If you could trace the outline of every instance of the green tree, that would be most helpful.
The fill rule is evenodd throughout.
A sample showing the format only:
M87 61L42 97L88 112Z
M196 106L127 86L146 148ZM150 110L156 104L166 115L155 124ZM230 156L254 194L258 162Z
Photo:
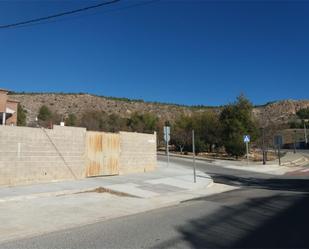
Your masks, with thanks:
M309 107L301 109L296 112L297 116L301 119L309 119Z
M195 131L196 141L198 141L197 151L211 151L214 145L218 147L219 146L221 145L220 132L221 134L221 128L218 114L213 111L205 111L205 112L193 115L193 127Z
M65 124L68 126L76 126L77 124L77 117L74 115L76 114L70 113L65 121Z
M26 126L26 117L27 111L23 108L21 104L18 104L17 113L17 125L20 126Z
M179 149L182 154L185 148L187 148L191 147L192 142L192 132L193 122L192 118L188 116L182 115L177 119L172 127L171 134L171 144L172 144L176 145Z
M256 139L258 132L257 126L252 114L253 107L249 100L243 95L240 95L237 99L233 104L226 105L223 109L220 115L220 121L222 129L222 135L221 133L222 143L224 146L227 153L233 156L239 157L245 154L245 145L243 142L243 135L248 134L251 136L251 140L253 141Z
M157 116L153 114L149 113L143 114L139 114L135 112L136 113L133 113L127 121L127 125L131 131L140 132L151 133L155 131L157 127L157 124L159 120Z
M107 129L110 132L116 132L129 130L128 129L126 125L126 119L123 118L116 114L111 114L108 116Z
M49 108L45 105L42 105L39 110L38 117L39 120L44 121L51 121L53 115Z
M84 112L81 118L80 125L81 123L81 126L93 131L101 131L105 130L104 124L107 123L107 115L105 112L95 111L88 111Z
M80 121L80 125L87 128L89 130L99 131L112 132L117 132L123 130L128 130L127 126L127 119L123 118L116 114L111 114L109 115L105 112L100 111L96 111L90 110L92 111L88 111L84 112L82 116Z

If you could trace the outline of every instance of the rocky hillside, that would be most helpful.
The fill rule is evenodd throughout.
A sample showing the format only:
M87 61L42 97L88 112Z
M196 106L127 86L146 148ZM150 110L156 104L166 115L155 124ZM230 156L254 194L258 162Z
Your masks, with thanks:
M273 102L275 103L268 104L264 106L254 108L254 114L262 125L267 126L277 124L283 124L287 123L292 120L296 117L296 112L301 109L309 107L309 100L282 100L284 101Z
M44 94L32 94L11 94L10 98L20 101L22 105L27 111L27 120L29 124L34 121L39 109L42 105L46 105L52 110L57 112L62 115L66 116L71 113L74 113L79 118L86 111L93 110L104 111L110 114L115 113L123 117L128 117L132 112L145 113L154 113L164 120L172 120L182 114L190 115L194 112L203 112L209 108L195 108L187 106L181 106L169 104L152 103L148 102L120 99L109 98L86 94L52 94L48 93ZM309 100L286 100L260 106L254 108L254 114L262 125L286 123L295 117L296 112L300 109L309 107ZM220 108L214 108L218 110Z
M165 120L172 120L182 114L190 115L192 112L192 108L182 106L163 104L143 102L144 101L134 101L109 98L86 94L11 94L10 99L18 100L27 111L27 123L33 122L38 114L39 109L42 105L46 105L53 111L65 116L73 112L79 119L84 112L94 110L99 111L103 111L109 114L114 113L119 115L122 117L129 117L133 112L144 113L152 113Z

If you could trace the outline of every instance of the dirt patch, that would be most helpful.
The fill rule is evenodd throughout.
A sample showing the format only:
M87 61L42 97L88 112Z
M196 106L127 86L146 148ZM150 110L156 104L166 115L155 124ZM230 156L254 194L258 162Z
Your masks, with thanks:
M132 195L122 192L117 191L102 187L99 187L92 190L90 190L74 193L75 194L79 194L95 192L96 193L107 193L121 197L127 197L140 198L140 197L133 195Z

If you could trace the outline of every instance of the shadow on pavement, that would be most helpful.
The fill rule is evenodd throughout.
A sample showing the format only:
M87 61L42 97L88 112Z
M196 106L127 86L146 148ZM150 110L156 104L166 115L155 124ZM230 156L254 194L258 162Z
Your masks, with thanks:
M239 186L252 187L262 189L279 190L292 191L296 191L309 192L309 179L282 179L276 178L266 179L247 177L243 177L230 175L214 174L209 174L212 178L215 183L220 183L235 186Z
M308 224L309 220L308 212L309 208L309 195L289 192L290 193L277 194L270 196L248 198L234 205L225 206L221 207L212 213L190 221L176 228L180 236L178 239L162 242L157 248L165 248L177 245L180 241L184 241L188 244L190 248L309 248ZM221 196L216 194L214 197L204 198L205 201L210 201ZM232 190L234 196L240 195L242 190ZM207 209L207 203L203 206ZM249 195L250 191L246 194Z

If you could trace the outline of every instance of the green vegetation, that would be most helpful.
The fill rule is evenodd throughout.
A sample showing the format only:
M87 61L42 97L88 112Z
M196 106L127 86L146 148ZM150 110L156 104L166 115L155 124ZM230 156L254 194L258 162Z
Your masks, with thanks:
M158 119L157 116L148 113L144 114L133 113L129 118L123 118L115 114L108 114L102 111L88 111L83 114L79 124L80 126L85 127L89 130L110 132L127 131L139 132L148 133L153 133L157 128Z
M139 132L151 133L156 129L158 121L158 117L150 113L143 114L133 113L129 119L128 117L127 124L129 130Z
M296 112L297 118L289 122L289 128L293 129L297 129L302 128L304 127L304 123L305 123L307 127L309 124L309 107L301 109Z
M234 103L229 105L225 106L221 113L219 118L222 129L221 135L222 139L222 143L225 148L226 152L231 155L236 157L236 158L245 154L245 146L243 142L243 134L250 134L252 142L257 138L258 131L257 126L255 121L252 116L252 111L253 107L249 100L242 95L240 95Z
M240 95L234 103L224 106L220 114L210 110L190 116L181 116L175 121L172 127L172 138L171 143L175 145L181 152L191 150L192 145L191 141L192 137L191 133L193 128L195 130L196 150L197 153L205 151L212 152L217 149L224 148L229 155L237 157L244 155L245 151L245 145L243 142L243 134L250 134L253 141L256 139L258 130L257 125L252 116L252 109L253 107L249 100L242 95Z
M38 117L39 120L44 121L50 121L52 118L52 113L49 108L45 105L42 105L39 110Z
M53 124L59 124L63 117L56 112L52 112L46 105L42 105L39 110L38 115L38 122L40 126L45 127L52 127Z
M70 113L66 119L65 121L65 125L70 126L77 126L77 118L74 114Z
M300 120L301 119L309 119L309 107L301 109L300 110L296 112L296 113Z
M26 126L26 117L27 111L20 105L22 104L18 104L17 115L17 125L20 126Z

